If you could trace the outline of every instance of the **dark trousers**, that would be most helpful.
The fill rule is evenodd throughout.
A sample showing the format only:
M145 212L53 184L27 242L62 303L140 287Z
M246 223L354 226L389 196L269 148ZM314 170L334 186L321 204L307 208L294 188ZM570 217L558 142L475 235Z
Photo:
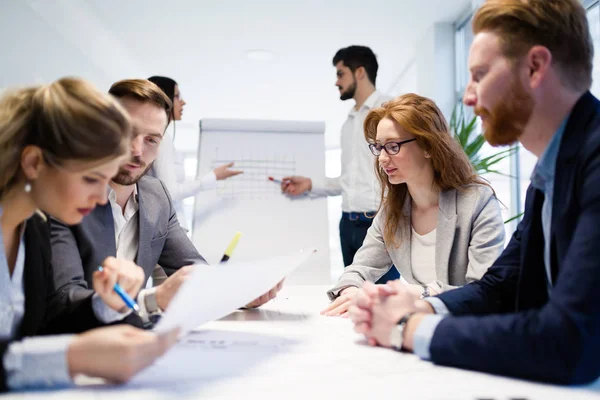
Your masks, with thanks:
M372 223L375 212L363 213L348 213L344 212L339 224L341 246L344 264L346 267L352 264L355 254L362 245L368 230ZM389 271L379 279L376 283L384 283L390 280L396 280L401 276L393 264Z

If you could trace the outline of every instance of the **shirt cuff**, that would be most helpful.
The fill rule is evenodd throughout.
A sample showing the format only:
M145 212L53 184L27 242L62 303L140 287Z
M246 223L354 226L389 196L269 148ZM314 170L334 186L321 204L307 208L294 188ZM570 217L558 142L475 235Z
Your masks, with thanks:
M437 315L445 316L450 314L450 312L443 302L439 298L435 297L429 297L422 299L424 300L429 303L430 303L434 310Z
M327 291L327 294L330 301L334 301L335 300L340 296L340 292L349 287L355 287L360 289L360 286L358 285L354 282L346 283L348 282L341 282L333 288Z
M204 190L211 190L216 188L217 186L217 179L216 174L213 172L215 171L211 171L202 176L201 181L203 191Z
M145 324L149 322L149 315L146 307L145 300L145 296L149 291L154 290L155 292L155 288L152 288L148 289L142 289L139 293L137 299L138 304L139 308L139 315L143 322Z
M12 390L16 390L28 388L36 388L66 386L72 384L67 361L67 350L75 335L57 335L44 337L26 338L20 341L12 342L4 356L3 363L6 374L6 384Z
M156 314L161 314L162 312L160 308L156 311L152 313L149 312L146 306L146 300L145 302L146 296L151 294L155 295L157 287L147 289L143 289L138 295L138 305L140 309L139 314L145 324L149 322L151 315Z
M430 360L430 344L436 328L443 318L446 318L442 315L425 315L416 329L413 338L413 353L423 359Z
M305 193L308 197L314 198L330 196L338 194L334 188L333 190L327 177L319 178L311 178L311 190Z
M312 183L313 181L311 190L306 192L305 195L310 197L313 198L326 197L330 195L331 195L330 190L321 182L316 182L313 178Z
M114 310L107 305L98 294L99 293L94 293L92 299L92 306L94 313L98 320L106 324L107 324L122 320L132 312L132 310L128 308L127 312L123 313Z

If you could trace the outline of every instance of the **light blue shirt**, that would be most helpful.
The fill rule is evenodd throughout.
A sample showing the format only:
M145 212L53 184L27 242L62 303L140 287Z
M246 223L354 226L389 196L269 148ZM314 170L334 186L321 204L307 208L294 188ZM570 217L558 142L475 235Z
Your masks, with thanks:
M531 179L531 183L533 187L544 192L545 197L542 207L542 225L544 240L544 260L548 293L552 290L552 284L550 262L550 256L551 238L550 238L552 214L552 202L553 198L556 163L561 143L569 116L567 116L561 124L548 145L535 167ZM439 298L435 297L424 299L432 305L436 313L435 315L425 315L415 331L413 342L413 352L420 357L424 359L430 359L430 344L437 326L445 316L449 314L449 310Z
M2 361L6 372L7 386L12 389L20 389L28 387L34 387L64 385L71 382L66 357L66 351L73 335L28 338L10 343ZM13 339L18 334L25 312L25 299L23 279L25 260L24 226L20 236L17 257L12 276L9 271L2 233L0 228L0 338L7 340ZM0 207L0 218L2 215L2 207Z

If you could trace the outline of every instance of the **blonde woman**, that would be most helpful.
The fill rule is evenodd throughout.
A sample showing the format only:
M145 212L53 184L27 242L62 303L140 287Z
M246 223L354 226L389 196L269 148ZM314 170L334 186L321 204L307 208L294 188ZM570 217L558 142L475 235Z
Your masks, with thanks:
M85 81L65 78L46 86L28 88L6 93L0 101L0 310L11 310L0 315L0 391L70 383L73 377L82 374L104 378L113 381L125 381L165 352L176 338L176 332L161 337L130 326L122 326L94 329L82 334L36 337L48 333L76 332L102 325L102 321L95 317L92 296L70 307L58 302L53 285L48 226L41 211L52 215L69 224L77 224L97 205L107 202L107 185L128 153L131 129L128 116L114 99L99 92ZM141 269L133 264L109 258L103 262L104 271L94 273L94 288L103 301L117 305L120 300L112 290L117 280L130 295L136 295L143 280Z

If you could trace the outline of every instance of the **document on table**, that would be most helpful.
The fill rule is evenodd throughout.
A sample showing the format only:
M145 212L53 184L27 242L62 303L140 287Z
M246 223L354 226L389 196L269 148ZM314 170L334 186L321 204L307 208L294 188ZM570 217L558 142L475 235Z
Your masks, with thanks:
M182 335L206 322L218 319L247 304L267 292L296 268L305 263L316 250L312 249L306 249L290 255L255 261L241 262L230 262L216 266L197 265L186 282L181 287L169 305L155 329L159 333L168 331L176 327L181 329Z

